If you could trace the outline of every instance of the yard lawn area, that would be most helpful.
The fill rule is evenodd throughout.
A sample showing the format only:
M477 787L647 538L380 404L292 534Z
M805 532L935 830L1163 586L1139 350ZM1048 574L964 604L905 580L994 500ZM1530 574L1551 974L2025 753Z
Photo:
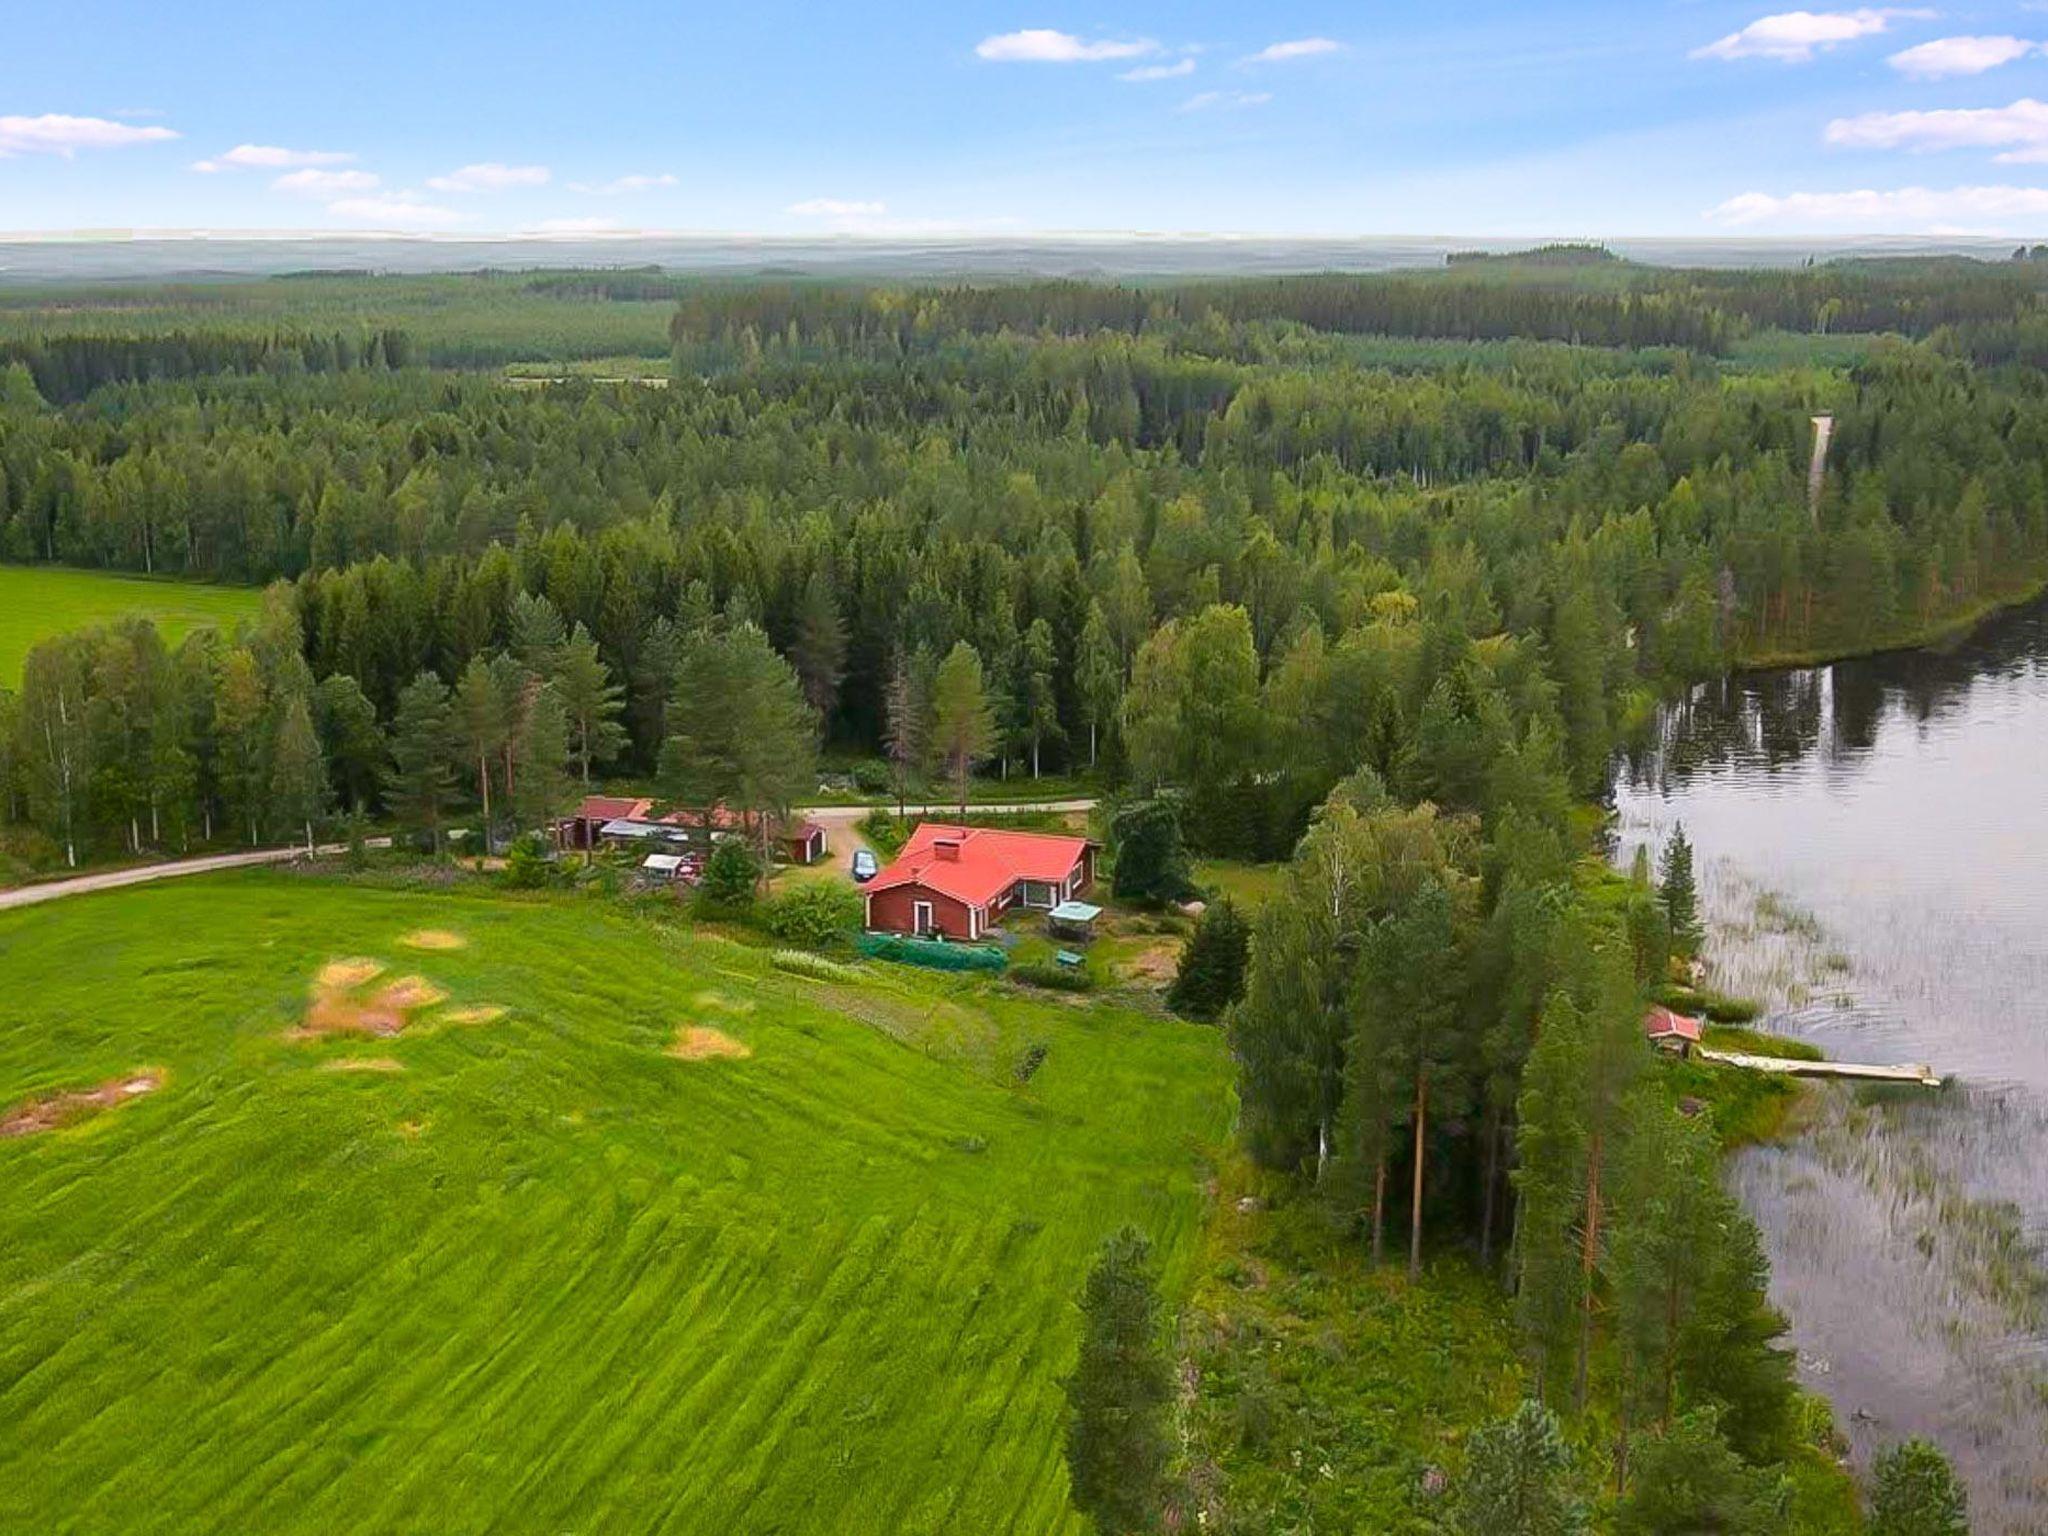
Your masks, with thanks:
M886 966L857 982L821 983L775 970L769 952L577 899L402 891L270 871L197 879L0 914L0 1127L27 1102L104 1087L108 1108L0 1146L0 1530L1070 1532L1058 1382L1076 1347L1076 1297L1099 1240L1127 1220L1153 1234L1175 1299L1191 1285L1205 1210L1203 1168L1229 1131L1229 1069L1215 1031ZM1014 1068L1033 1043L1048 1050L1026 1083Z
M168 645L175 646L190 630L211 625L231 627L237 619L258 613L262 594L256 588L236 588L56 567L0 566L0 687L18 687L26 657L37 642L57 633L104 624L131 615L153 618Z
M1193 865L1193 878L1197 885L1229 897L1249 914L1283 888L1289 866L1285 863L1257 864L1218 859L1196 860Z

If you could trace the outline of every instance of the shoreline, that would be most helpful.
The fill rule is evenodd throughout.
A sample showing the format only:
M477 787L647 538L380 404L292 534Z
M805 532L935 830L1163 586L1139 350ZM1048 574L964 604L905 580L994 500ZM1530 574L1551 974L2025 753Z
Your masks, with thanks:
M1825 649L1774 652L1740 658L1728 664L1727 675L1734 676L1825 667L1843 662L1935 649L1964 639L2006 613L2025 607L2048 594L2048 572L2028 580L2010 594L1988 598L1955 615L1935 623L1909 637L1843 650Z

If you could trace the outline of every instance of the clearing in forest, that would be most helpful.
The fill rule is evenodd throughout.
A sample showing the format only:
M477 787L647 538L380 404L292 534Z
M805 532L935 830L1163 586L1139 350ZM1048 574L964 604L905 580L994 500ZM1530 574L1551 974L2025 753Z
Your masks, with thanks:
M167 643L172 648L191 630L210 626L230 630L240 618L253 618L261 607L261 590L218 586L60 567L0 565L0 687L18 687L27 653L43 638L130 617L150 617Z

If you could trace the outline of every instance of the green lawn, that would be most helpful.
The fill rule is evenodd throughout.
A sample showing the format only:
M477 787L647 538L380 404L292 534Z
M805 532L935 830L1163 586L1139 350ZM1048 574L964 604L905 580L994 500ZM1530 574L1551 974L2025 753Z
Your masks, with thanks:
M1176 1296L1191 1282L1202 1219L1201 1164L1228 1132L1228 1069L1216 1032L885 967L857 983L819 983L774 970L767 952L575 900L409 892L267 872L181 882L0 915L0 1117L28 1098L160 1069L160 1089L60 1129L0 1142L0 1530L196 1530L1077 1532L1060 1453L1060 1388L1076 1337L1074 1299L1097 1242L1121 1221L1139 1221L1164 1248ZM290 1038L320 967L346 956L425 978L447 994L395 1038ZM751 1049L748 1059L676 1060L666 1050L684 1025L716 1030ZM399 942L421 928L461 935L464 948L417 952ZM453 1023L448 1011L492 1003L511 1011L491 1022ZM1014 1068L1032 1043L1048 1049L1026 1084Z
M52 567L0 566L0 687L18 686L24 661L35 643L51 635L137 615L152 618L172 646L192 629L212 625L231 626L238 618L255 615L261 604L261 591Z
M1193 864L1193 877L1196 884L1221 896L1228 896L1250 915L1284 887L1289 867L1283 863L1259 864L1223 859L1200 859Z

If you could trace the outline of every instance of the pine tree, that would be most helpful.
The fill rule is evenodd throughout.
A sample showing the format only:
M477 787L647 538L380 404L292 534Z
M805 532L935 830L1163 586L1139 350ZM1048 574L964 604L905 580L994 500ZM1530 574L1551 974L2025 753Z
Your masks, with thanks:
M1167 1005L1182 1016L1213 1022L1243 995L1251 929L1233 902L1224 896L1204 911L1181 954L1175 978L1167 994Z
M306 698L297 695L286 704L271 756L270 806L273 825L303 830L309 852L314 847L314 824L326 814L329 790L327 770Z
M758 841L759 862L765 879L775 825L816 782L817 718L804 698L796 675L755 626L745 624L706 634L689 646L668 716L672 734L663 749L659 788L668 803L709 814L718 806L749 819Z
M1149 1531L1158 1523L1170 1447L1167 1419L1173 1391L1172 1371L1160 1337L1160 1303L1148 1239L1128 1225L1104 1243L1082 1296L1082 1340L1075 1368L1064 1384L1069 1409L1065 1442L1072 1500L1104 1536Z
M1517 1105L1519 1166L1514 1181L1520 1195L1518 1311L1546 1389L1569 1367L1575 1404L1583 1408L1587 1392L1599 1279L1607 1244L1612 1164L1621 1147L1625 1105L1645 1058L1638 997L1624 944L1575 917L1561 924L1556 937L1561 985L1546 1002Z
M1365 996L1364 1007L1385 1022L1378 1043L1387 1060L1386 1079L1402 1082L1408 1097L1407 1117L1411 1138L1411 1202L1409 1275L1419 1276L1430 1115L1453 1116L1461 1111L1468 1080L1461 1042L1454 1029L1461 997L1463 961L1451 894L1433 880L1398 911L1377 923L1365 938L1356 986Z
M453 696L451 723L455 741L466 763L473 768L487 841L493 822L491 787L493 760L503 754L511 727L512 701L502 693L502 680L482 656L473 657L459 678Z
M1689 957L1697 952L1701 939L1693 850L1681 824L1675 828L1665 848L1661 863L1661 895L1673 947L1681 956Z
M899 649L886 691L884 705L884 746L890 763L900 819L906 814L908 785L929 755L929 725L927 700L923 697L910 662Z
M965 814L970 776L975 765L988 757L995 748L998 728L984 689L981 659L973 647L958 641L940 665L934 679L932 709L932 744L954 785L961 814Z
M611 762L627 742L626 730L618 721L624 706L624 689L611 682L610 673L587 629L579 622L556 654L552 680L568 719L572 752L583 787L589 788L592 766Z
M449 763L452 750L449 693L445 684L431 672L423 672L400 693L393 726L391 752L393 771L387 799L403 825L428 835L434 852L440 852L443 823L455 781Z
M1572 1455L1554 1415L1537 1400L1524 1400L1511 1415L1477 1431L1470 1440L1466 1470L1455 1504L1456 1529L1465 1536L1579 1536L1589 1528L1588 1511L1571 1493Z
M1872 1510L1868 1526L1869 1536L1969 1536L1967 1491L1942 1452L1928 1441L1914 1437L1891 1448L1878 1456L1874 1468Z
M516 827L525 832L547 832L567 803L571 792L570 724L560 696L552 683L530 682L519 716L517 756L520 771L510 799Z

